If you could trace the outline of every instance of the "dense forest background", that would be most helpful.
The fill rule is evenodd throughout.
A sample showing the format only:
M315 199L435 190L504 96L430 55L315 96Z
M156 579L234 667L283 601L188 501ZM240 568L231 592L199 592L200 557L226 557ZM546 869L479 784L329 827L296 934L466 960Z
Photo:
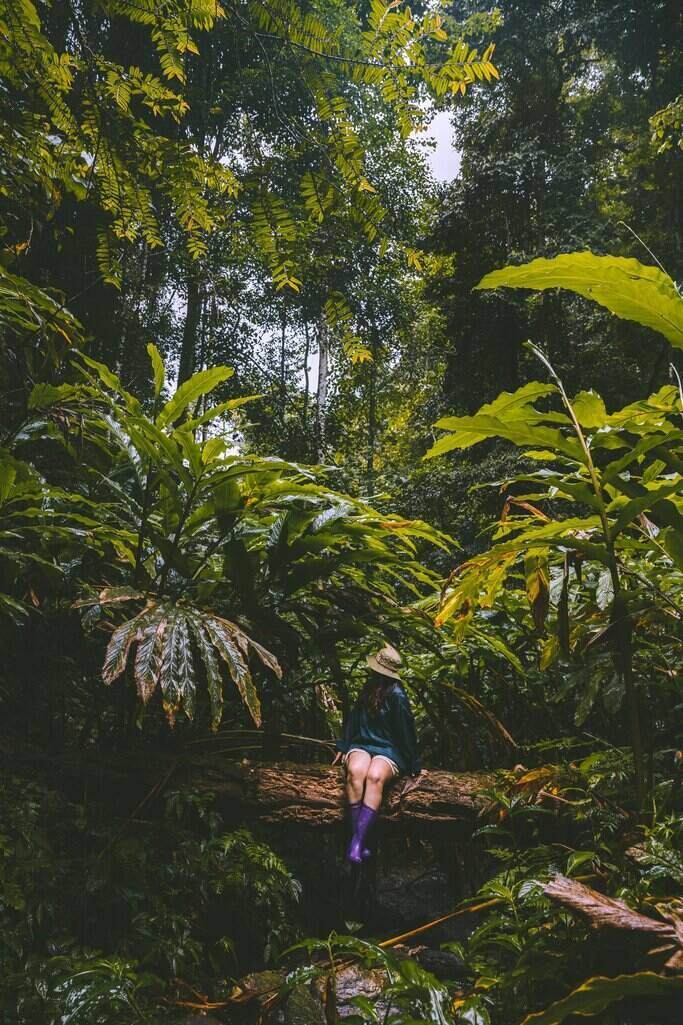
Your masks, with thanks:
M682 300L683 258L683 14L677 1L508 0L485 12L476 4L265 0L221 6L207 0L0 1L0 607L3 785L0 850L4 1022L141 1022L261 1019L488 1025L567 1022L581 1012L606 1025L676 1021L681 985L681 689L683 590ZM410 816L391 822L360 893L340 866L342 819L333 828L261 820L225 782L256 764L290 761L315 777L363 680L364 656L388 638L402 650L426 767L476 780L471 813L440 827ZM424 129L446 110L460 164L452 182L433 179ZM435 935L431 949L374 942L455 910L471 924ZM401 897L389 914L381 886L407 893L426 865L438 881L432 904ZM545 258L545 282L504 276L476 287L492 271Z

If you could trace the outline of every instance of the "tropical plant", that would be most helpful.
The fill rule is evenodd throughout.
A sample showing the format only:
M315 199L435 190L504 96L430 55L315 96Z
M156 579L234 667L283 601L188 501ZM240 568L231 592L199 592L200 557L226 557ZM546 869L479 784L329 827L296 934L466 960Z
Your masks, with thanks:
M384 977L380 994L373 999L360 994L352 998L353 1010L350 1019L356 1025L377 1025L382 1021L396 1025L417 1020L425 1020L443 1025L462 1024L473 1020L470 1013L480 1008L483 1016L478 1019L483 1025L489 1021L484 1007L478 998L467 1001L452 1001L448 987L413 959L399 956L389 949L391 942L379 944L352 936L333 933L324 939L307 939L290 948L285 954L304 951L309 955L310 961L290 972L279 993L286 993L312 980L317 980L324 990L327 1015L336 1014L336 1000L337 974L356 960L365 968L374 969Z
M363 503L328 489L313 469L237 453L220 430L217 422L248 400L230 399L200 410L207 394L233 373L223 366L197 373L163 402L164 368L157 350L150 345L157 397L150 416L107 367L84 355L79 362L83 383L59 386L37 385L30 398L31 418L21 431L20 446L35 445L47 425L60 421L65 432L51 431L84 472L78 495L45 489L45 497L78 520L81 572L89 593L77 600L89 629L101 624L112 628L121 609L135 610L113 629L102 671L106 684L123 674L130 657L138 694L144 706L160 686L165 710L171 723L181 708L191 718L196 707L197 664L206 680L214 728L220 721L223 703L220 663L224 663L254 723L261 723L260 701L248 662L252 653L279 678L283 674L278 659L250 635L265 630L290 660L300 630L313 644L332 608L352 619L354 610L364 609L369 616L364 630L387 609L400 610L397 582L407 595L433 585L435 578L416 560L417 539L448 547L448 539L419 522L379 514ZM6 462L7 487L14 483L13 463ZM78 425L78 443L67 431ZM17 537L27 538L28 525Z
M298 938L295 915L301 887L269 845L244 828L228 830L212 794L188 787L172 789L152 819L126 822L123 832L116 817L97 822L89 818L86 804L68 801L47 782L8 774L0 808L0 870L4 883L1 903L3 975L0 1015L8 1021L56 1021L68 1012L73 1022L157 1022L162 994L186 997L188 980L195 980L209 992L220 991L224 979L255 956L273 962L283 948ZM84 859L67 856L74 836L78 836L89 852ZM52 865L49 880L39 866ZM114 945L117 954L105 952Z
M509 492L494 536L495 546L456 569L444 594L436 623L458 616L469 619L475 608L493 605L515 567L523 567L528 597L538 632L543 630L550 606L550 574L561 567L556 596L557 617L554 636L546 645L543 664L547 667L555 657L604 642L611 647L614 670L628 705L637 794L643 796L642 744L638 689L633 673L633 629L652 618L654 606L677 631L682 613L675 596L680 592L683 549L681 430L677 424L683 408L678 388L667 385L651 396L609 414L599 395L583 391L571 400L550 362L538 348L532 347L551 375L552 383L529 383L513 393L504 393L470 417L446 417L436 424L447 432L427 453L431 457L470 447L489 438L502 438L523 449L527 458L552 464L504 483ZM630 263L631 276L625 277L621 261L604 258L596 266L608 269L605 285L593 283L599 300L652 326L664 322L668 338L675 333L683 301L662 272ZM567 284L588 294L591 288L584 276L596 273L592 255L580 254L522 268L513 268L484 278L482 287L512 282L525 288ZM594 622L589 638L572 629L569 607L570 576L581 572L581 565L598 565L595 605L604 612L604 622ZM565 411L539 408L538 402L551 396L559 397ZM647 566L647 601L642 594L643 576L633 565ZM656 581L660 575L667 579L664 591ZM520 493L519 486L532 486L534 490Z
M475 288L480 289L507 287L541 290L561 288L570 290L605 307L618 317L645 325L663 335L676 347L683 347L683 300L676 284L664 270L656 266L644 265L637 260L611 256L599 256L588 251L562 254L552 259L538 258L527 264L506 268L486 274Z

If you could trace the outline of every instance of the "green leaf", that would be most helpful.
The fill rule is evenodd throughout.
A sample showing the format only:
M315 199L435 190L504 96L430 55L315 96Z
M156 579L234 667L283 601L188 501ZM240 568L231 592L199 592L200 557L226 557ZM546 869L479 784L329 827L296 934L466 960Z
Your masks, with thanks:
M591 390L580 392L570 401L579 422L584 428L600 428L608 422L608 416L604 401L598 393Z
M154 390L155 396L159 396L163 388L165 380L165 369L163 361L158 349L153 343L148 343L147 350L152 364L154 384Z
M125 669L129 651L137 632L140 619L144 612L133 618L123 623L113 632L106 651L102 672L103 681L107 684L111 684Z
M15 466L8 461L3 459L0 463L0 504L3 504L11 494L17 474Z
M260 703L252 677L242 651L237 642L237 637L241 632L238 627L226 620L212 616L204 619L204 626L219 654L227 664L231 677L237 688L244 703L252 717L256 726L260 728L261 722Z
M609 569L605 567L601 570L596 589L596 601L600 610L605 610L612 602L614 595L614 591L611 573Z
M131 412L140 412L140 404L136 398L125 389L124 389L118 376L111 371L104 363L95 360L84 354L80 354L81 360L88 366L95 371L101 382L108 388L124 400L127 409ZM87 371L81 371L92 381L93 379L91 375L87 375Z
M139 696L145 704L150 700L159 681L162 670L162 645L163 637L167 624L167 618L162 614L158 614L144 625L137 647L134 666L134 675Z
M509 418L527 419L530 412L535 418L542 417L533 407L534 402L549 395L557 392L557 387L549 383L531 381L513 392L503 392L492 402L484 405L479 409L478 414ZM436 427L450 428L449 418L443 418L436 423ZM562 418L568 422L567 417Z
M525 558L524 567L527 597L531 608L535 627L538 632L542 632L549 609L549 577L547 559L532 553Z
M217 405L207 410L199 416L186 422L185 427L189 430L193 430L202 425L222 415L223 413L231 411L256 400L263 397L262 395L250 395L231 399Z
M618 509L617 519L610 528L610 534L612 538L616 538L620 532L626 528L641 513L651 514L656 505L671 496L681 493L681 481L677 480L676 482L647 490L641 496L631 499ZM611 505L607 511L613 513Z
M636 260L610 256L598 256L588 251L561 255L552 259L538 258L523 266L506 267L488 274L475 287L479 289L506 287L537 289L565 288L597 302L619 317L645 325L662 334L676 347L683 347L683 302L672 279L656 266L645 266Z
M683 571L683 534L672 527L669 527L661 533L660 539L667 553L679 570Z
M163 407L156 419L156 426L162 428L174 423L186 410L190 405L194 403L203 395L209 392L232 376L234 372L230 367L220 366L197 372L180 386L173 397Z
M211 709L211 727L214 731L220 724L223 708L223 690L219 664L210 636L200 615L196 615L191 621L193 632L199 653L204 666Z
M542 644L540 653L539 666L542 671L546 670L558 657L560 653L560 642L557 635L551 633Z
M45 409L52 405L77 399L81 393L80 387L68 384L54 385L47 382L40 382L31 389L28 401L29 410Z
M346 502L341 502L333 505L326 509L315 517L309 528L311 534L319 533L324 527L328 527L338 520L343 519L353 508L351 504Z
M670 998L683 993L683 976L662 976L652 972L639 972L631 975L623 975L611 978L597 976L587 980L566 997L545 1010L528 1015L521 1025L560 1025L571 1015L595 1015L619 1000L644 996Z
M29 614L29 607L6 594L0 592L0 614L8 616L13 622L17 626L22 624Z
M503 438L518 446L528 446L553 449L578 462L583 462L585 458L577 441L573 438L565 436L558 429L534 424L533 417L502 419L480 413L467 417L450 417L439 421L437 425L452 432L439 439L427 452L425 458L431 458L456 449L466 449L488 438Z
M576 726L582 726L585 721L588 717L592 709L599 692L602 680L598 673L594 673L588 679L583 693L575 709L574 720Z
M575 851L568 857L566 874L569 876L576 870L585 864L593 862L597 860L597 854L593 851L587 851Z
M201 456L202 462L206 465L216 461L222 456L226 449L227 443L225 439L221 437L214 437L206 441L201 451Z
M194 670L187 619L183 611L177 608L171 610L168 616L168 626L164 633L160 682L164 698L163 704L170 723L173 725L177 711L182 707L188 718L192 719L194 712L196 689Z

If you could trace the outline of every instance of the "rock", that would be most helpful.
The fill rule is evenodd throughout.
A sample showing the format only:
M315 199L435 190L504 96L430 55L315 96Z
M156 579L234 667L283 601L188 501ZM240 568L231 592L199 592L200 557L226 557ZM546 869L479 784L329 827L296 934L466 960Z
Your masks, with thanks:
M386 972L381 968L367 969L356 963L339 970L336 975L336 1005L338 1017L345 1018L358 1013L358 1009L353 1003L353 998L357 996L363 996L373 1001L377 1000L375 1007L381 1019L387 1009L386 1003L379 999L387 987L388 981ZM327 980L323 978L315 981L313 987L317 994L319 1005L323 1008Z
M286 1025L326 1025L323 1003L320 998L319 994L314 994L309 987L303 985L294 989L285 1002L283 1010L283 1019Z
M415 953L416 959L422 967L442 981L459 981L465 973L465 967L463 961L455 954L447 951L426 947Z

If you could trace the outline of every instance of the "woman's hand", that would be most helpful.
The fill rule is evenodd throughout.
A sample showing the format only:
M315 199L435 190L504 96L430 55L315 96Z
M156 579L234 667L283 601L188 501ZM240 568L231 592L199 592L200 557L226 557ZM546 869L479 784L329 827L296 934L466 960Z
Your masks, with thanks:
M425 774L425 770L423 768L417 776L409 777L405 782L401 791L401 797L418 787Z
M333 759L331 764L334 765L338 763L342 757L342 752L337 751Z

